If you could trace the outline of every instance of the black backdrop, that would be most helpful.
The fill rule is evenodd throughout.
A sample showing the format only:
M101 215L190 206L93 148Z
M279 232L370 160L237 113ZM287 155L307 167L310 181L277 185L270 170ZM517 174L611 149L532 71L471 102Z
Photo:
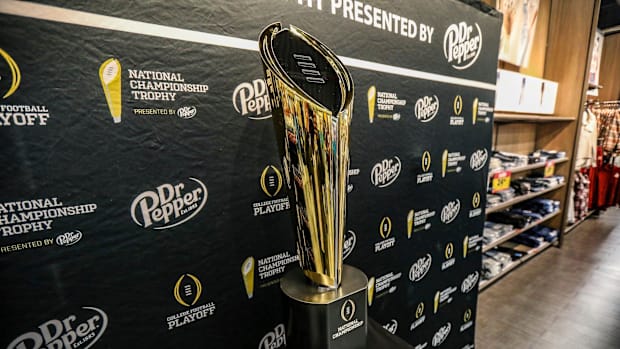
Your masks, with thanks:
M299 26L334 50L351 70L356 88L351 137L351 161L346 263L357 266L375 280L370 315L385 327L419 348L439 346L447 348L472 348L480 259L479 240L484 219L486 177L492 127L492 111L485 115L485 101L492 107L501 18L455 1L283 1L152 1L76 1L3 2L0 6L0 54L0 158L2 165L0 203L0 259L3 306L0 345L10 348L87 348L184 347L276 349L285 347L283 332L284 315L278 283L285 266L295 262L294 243L278 158L255 40L262 27L276 21ZM115 87L101 82L100 66L112 57L120 64L122 112L120 123L113 120L103 89ZM253 292L247 292L241 265L253 260ZM368 96L370 86L377 88L374 116L370 123ZM448 59L457 50L468 50L462 62ZM414 224L409 235L407 217L413 209ZM407 17L404 35L395 20ZM444 176L441 158L450 153ZM471 119L477 103L476 123Z

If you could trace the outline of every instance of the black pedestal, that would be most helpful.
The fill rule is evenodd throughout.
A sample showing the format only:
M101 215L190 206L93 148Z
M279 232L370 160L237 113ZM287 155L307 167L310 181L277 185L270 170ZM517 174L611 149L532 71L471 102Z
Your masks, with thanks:
M354 267L343 265L342 284L338 289L322 291L315 285L309 283L300 268L295 268L287 272L280 282L281 288L288 300L289 316L287 331L288 347L298 349L365 349L367 345L368 322L367 315L367 285L368 281L364 273Z

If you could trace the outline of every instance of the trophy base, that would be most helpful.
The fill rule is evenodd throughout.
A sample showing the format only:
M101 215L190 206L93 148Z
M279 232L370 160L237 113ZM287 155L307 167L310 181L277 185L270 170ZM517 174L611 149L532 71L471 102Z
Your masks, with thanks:
M354 267L343 265L341 286L336 289L320 289L315 285L310 284L300 268L294 268L288 271L281 280L280 285L283 292L287 297L289 316L287 330L287 347L301 349L364 349L367 345L367 294L368 280L364 273Z

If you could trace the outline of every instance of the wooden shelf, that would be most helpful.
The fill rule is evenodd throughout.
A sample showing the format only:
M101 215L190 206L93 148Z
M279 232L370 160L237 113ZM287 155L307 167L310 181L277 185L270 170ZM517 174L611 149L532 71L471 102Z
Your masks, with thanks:
M528 253L521 258L511 263L502 270L499 274L492 278L488 280L481 280L479 284L479 290L482 291L483 290L500 279L519 266L525 263L551 246L557 242L557 239L551 242L546 242L542 243L539 247L533 249Z
M577 119L574 117L556 116L542 115L528 114L506 113L494 112L494 122L499 123L523 122L532 123L538 123L561 122L567 122L574 121Z
M542 243L539 247L533 249L528 253L526 255L519 259L519 261L522 264L526 262L550 247L557 242L557 238L556 240L550 242L546 242Z
M595 213L596 213L597 210L591 210L587 212L586 216L582 219L579 220L573 224L565 228L565 234L567 234L577 227Z
M541 163L531 164L523 166L514 167L512 168L508 168L504 170L498 170L490 171L489 174L489 178L493 176L494 174L505 171L509 171L512 173L516 173L528 171L545 167L547 162L543 162ZM568 161L569 159L565 157L565 158L547 160L550 161L554 161L556 165L557 164L563 163Z
M503 210L516 204L545 194L556 190L565 186L566 182L561 184L541 191L519 196L518 196L511 200L504 202L500 204L486 209L486 214Z
M560 214L562 211L557 211L553 213L545 216L541 219L534 222L522 228L513 230L512 232L508 233L496 240L488 244L485 244L482 249L483 253L486 252L520 234L530 229L543 223Z

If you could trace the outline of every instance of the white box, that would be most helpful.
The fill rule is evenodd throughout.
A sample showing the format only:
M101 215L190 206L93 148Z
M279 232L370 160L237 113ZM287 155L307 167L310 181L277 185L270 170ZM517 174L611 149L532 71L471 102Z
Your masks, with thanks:
M526 75L506 70L498 69L497 79L495 109L497 111L539 114L554 114L558 87L558 83L552 81Z

